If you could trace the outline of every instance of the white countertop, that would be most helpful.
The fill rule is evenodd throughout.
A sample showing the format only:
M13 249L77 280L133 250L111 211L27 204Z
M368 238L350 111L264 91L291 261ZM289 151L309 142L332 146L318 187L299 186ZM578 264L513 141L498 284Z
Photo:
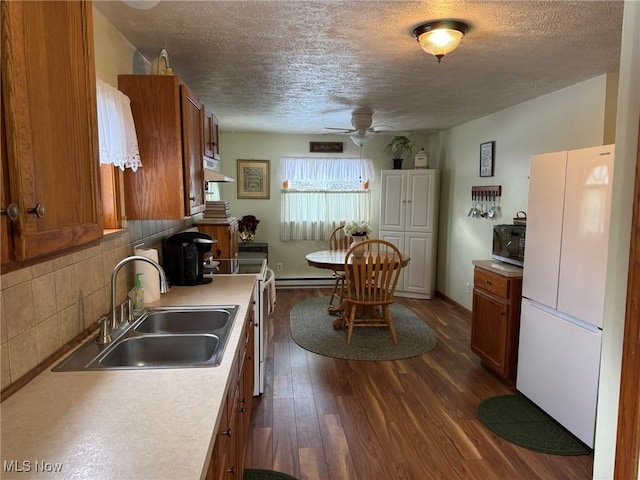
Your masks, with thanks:
M201 479L205 477L219 422L219 411L225 397L230 371L253 290L255 276L220 276L210 284L193 287L176 287L149 306L170 305L240 305L220 366L208 368L58 372L46 370L1 404L1 478L31 478L143 480L174 480ZM36 472L42 468L54 469L58 463L62 471L55 473ZM7 471L8 462L15 461L12 472Z
M473 260L472 264L480 268L491 271L497 274L508 277L519 278L523 277L523 268L495 260Z

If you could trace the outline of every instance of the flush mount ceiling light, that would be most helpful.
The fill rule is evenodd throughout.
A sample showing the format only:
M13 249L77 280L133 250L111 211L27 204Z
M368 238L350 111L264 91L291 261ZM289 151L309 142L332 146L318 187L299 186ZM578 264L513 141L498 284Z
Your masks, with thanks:
M421 46L423 50L435 56L440 64L442 57L456 49L460 42L467 32L469 28L467 24L461 21L449 20L438 20L424 23L418 26L413 30L413 34Z

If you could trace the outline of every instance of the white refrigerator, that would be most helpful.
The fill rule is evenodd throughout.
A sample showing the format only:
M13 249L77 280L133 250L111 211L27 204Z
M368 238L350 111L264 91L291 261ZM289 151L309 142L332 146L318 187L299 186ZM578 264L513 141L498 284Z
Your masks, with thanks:
M538 155L531 157L521 317L516 388L591 448L594 442L601 345L614 152L614 145Z

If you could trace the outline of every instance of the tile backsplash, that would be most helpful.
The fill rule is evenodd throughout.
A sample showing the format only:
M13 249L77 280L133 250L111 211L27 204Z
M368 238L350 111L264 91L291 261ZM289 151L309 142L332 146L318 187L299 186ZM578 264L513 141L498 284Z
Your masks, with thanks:
M0 303L0 348L1 388L4 389L34 368L76 336L110 311L110 285L112 268L122 259L133 254L134 246L143 243L146 247L160 248L162 240L172 234L191 227L191 218L183 221L128 221L125 230L105 236L98 245L2 275L0 279L1 296ZM123 301L133 282L133 267L129 265L127 274L120 273L116 281L117 303Z

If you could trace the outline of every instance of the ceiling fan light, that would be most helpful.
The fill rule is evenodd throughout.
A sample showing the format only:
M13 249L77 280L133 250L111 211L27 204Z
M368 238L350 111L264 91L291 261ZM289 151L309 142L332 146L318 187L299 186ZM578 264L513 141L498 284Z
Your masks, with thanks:
M370 137L364 134L353 134L355 135L350 135L350 139L354 142L353 143L360 147L363 147L368 141Z
M459 21L442 20L438 21L428 22L420 25L413 30L414 35L424 51L435 56L440 63L441 58L456 49L468 30L468 25Z

